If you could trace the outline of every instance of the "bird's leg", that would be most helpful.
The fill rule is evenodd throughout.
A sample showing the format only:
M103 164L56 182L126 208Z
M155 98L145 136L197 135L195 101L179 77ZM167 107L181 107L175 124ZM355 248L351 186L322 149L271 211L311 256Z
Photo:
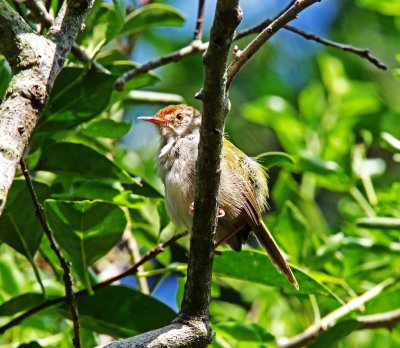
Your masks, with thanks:
M218 207L217 216L215 217L220 218L225 216L225 212L222 208ZM189 208L189 214L192 215L194 214L194 202L192 202Z

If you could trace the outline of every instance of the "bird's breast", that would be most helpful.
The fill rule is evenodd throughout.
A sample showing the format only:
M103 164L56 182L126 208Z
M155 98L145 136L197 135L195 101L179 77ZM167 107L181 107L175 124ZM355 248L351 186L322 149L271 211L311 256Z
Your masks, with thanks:
M189 211L194 198L195 165L197 157L197 147L193 148L192 144L188 143L182 139L174 141L160 149L158 161L160 178L164 181L165 189L165 202L167 210L172 220L179 226L183 226L190 229L192 224L192 217Z

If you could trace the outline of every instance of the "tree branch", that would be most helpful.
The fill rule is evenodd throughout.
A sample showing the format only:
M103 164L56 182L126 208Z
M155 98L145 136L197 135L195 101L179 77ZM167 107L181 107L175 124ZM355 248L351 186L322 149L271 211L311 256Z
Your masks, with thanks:
M190 256L188 266L188 276L181 311L178 319L193 318L204 321L208 321L208 309L214 248L213 242L217 221L216 215L217 205L217 198L219 190L221 152L222 148L225 118L229 110L229 102L226 92L226 71L229 52L235 30L242 18L242 12L238 0L219 0L217 4L209 46L203 58L204 66L204 83L202 95L203 107L202 122L200 133L199 152L196 167L196 176L193 227L190 245Z
M194 54L205 52L208 47L209 42L203 43L200 41L194 41L189 45L184 47L179 50L150 61L140 66L125 73L118 78L115 85L117 90L122 90L127 81L147 72L170 63L179 61L187 56ZM353 53L361 57L366 59L376 66L381 69L386 70L387 66L380 60L376 57L366 48L359 48L349 45L332 41L289 25L285 25L283 28L301 36L306 39L314 41L324 45L332 47ZM270 25L273 21L272 19L267 19L257 25L249 28L235 34L233 40L235 41L252 34L261 32Z
M197 160L193 225L190 244L187 279L180 313L174 322L169 326L121 341L117 341L107 345L107 348L120 347L118 348L139 346L144 347L205 347L212 340L212 332L208 322L209 318L208 306L209 306L214 247L213 240L217 223L216 216L220 177L220 165L225 119L229 109L229 102L226 92L226 69L230 49L235 30L242 18L242 12L239 6L239 0L218 0L211 32L210 42L204 57L204 66L205 72L202 96L203 104L203 113L200 134L199 152Z
M285 11L264 29L261 32L256 38L245 47L243 51L237 52L234 56L233 62L229 66L227 74L227 89L238 72L249 59L261 48L264 43L268 40L280 29L284 26L290 21L297 18L298 14L305 9L315 3L321 0L297 0Z
M127 276L135 274L142 265L148 261L154 258L161 253L168 247L174 243L179 239L187 235L189 232L184 232L174 236L174 237L150 250L135 264L130 268L123 272L100 283L93 285L92 289L94 292L101 288L109 285ZM39 312L52 306L66 302L67 298L66 296L62 297L59 297L48 300L32 308L18 316L12 320L8 323L0 327L0 334L15 326L20 324L24 320L33 315ZM75 293L75 297L78 298L89 294L87 290L82 290Z
M389 279L379 284L360 296L355 298L324 317L319 321L309 327L301 333L291 338L279 338L277 348L293 348L302 347L314 340L323 332L332 327L336 324L337 320L341 318L365 304L367 302L379 295L384 289L394 283L394 279ZM397 312L384 315L383 314L377 317L366 316L362 316L356 319L361 322L360 329L374 328L374 325L388 325L390 326L377 326L380 327L389 327L400 322L400 310L397 310Z
M323 38L315 34L305 31L293 26L286 25L282 28L301 36L307 40L314 41L321 44L325 46L336 48L345 51L356 54L362 58L366 59L380 69L387 70L386 64L372 54L370 50L366 48L360 48L345 44L336 42L328 39ZM274 21L271 19L266 19L258 25L242 31L236 34L234 40L238 40L244 37L261 31Z
M196 25L194 33L193 41L197 41L201 43L202 41L202 31L204 20L204 10L205 0L197 0L199 1L198 6L198 12L197 16Z
M36 34L8 4L6 0L0 0L0 51L7 59L14 74L5 95L5 99L0 109L0 216L4 208L6 199L14 177L15 171L37 121L45 106L55 79L62 67L69 51L82 25L93 0L71 1L65 1L61 10L49 32L49 39Z
M75 348L80 348L81 346L80 336L79 317L78 310L73 290L73 280L71 272L71 264L66 260L57 244L47 223L43 208L39 201L32 182L29 172L23 159L21 157L20 165L30 194L35 207L36 213L43 230L50 243L50 245L57 257L63 270L63 279L66 295L66 301L69 307L73 324L74 332L73 344Z

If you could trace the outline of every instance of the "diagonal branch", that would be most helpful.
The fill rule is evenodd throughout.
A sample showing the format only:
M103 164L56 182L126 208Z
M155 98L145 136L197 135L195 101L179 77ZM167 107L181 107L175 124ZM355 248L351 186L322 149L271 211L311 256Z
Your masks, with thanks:
M244 50L235 54L233 60L228 69L227 76L227 87L229 87L237 73L243 66L264 44L268 40L279 30L292 20L296 19L299 13L313 4L321 0L297 0L285 11L264 29L263 29L259 35L244 48Z
M202 41L202 32L204 20L204 12L205 0L198 0L198 12L197 16L196 25L194 33L193 41L203 42Z
M117 90L122 90L127 81L147 72L173 62L176 62L188 56L204 52L208 49L209 42L202 43L201 41L193 41L191 44L171 53L149 61L146 63L125 73L118 78L115 85ZM367 48L360 48L326 39L314 34L286 24L283 28L296 34L301 36L306 39L314 41L326 46L332 47L355 54L366 59L376 66L381 69L386 70L387 66L380 59L376 57ZM236 33L233 39L235 41L252 34L261 32L270 25L273 21L272 19L267 19L257 25Z
M130 275L136 274L139 268L145 263L150 260L155 258L158 254L162 253L165 249L174 243L179 239L187 235L189 232L184 232L176 235L167 241L160 244L143 255L141 259L131 267L125 271L100 283L93 285L92 289L94 292L117 281ZM19 325L22 321L39 312L55 305L63 303L67 301L67 297L65 296L63 297L59 297L47 300L40 304L32 308L18 316L5 325L0 327L0 334L15 326ZM74 294L76 298L78 298L89 294L87 290L80 290Z
M61 69L91 5L93 0L71 0L65 1L53 25L49 31L49 38L37 35L26 23L10 6L5 0L0 0L0 51L7 59L14 74L5 95L5 99L0 108L0 215L4 208L7 195L12 183L18 164L38 119L44 108L56 77Z
M311 33L290 25L286 25L282 28L294 33L308 40L314 41L321 44L325 46L336 48L344 51L356 54L362 58L366 59L380 69L387 70L386 64L372 54L370 50L366 48L360 48L345 44L336 42L328 39L323 38L315 34ZM271 19L267 19L257 25L242 31L236 34L234 39L235 41L240 39L251 34L258 33L261 31L274 21Z
M339 319L362 306L367 302L376 297L387 287L394 283L394 279L389 279L377 285L368 291L345 304L327 315L319 321L309 327L301 333L291 338L282 338L278 340L277 348L293 348L302 347L314 340L323 332L335 325L338 319ZM400 310L397 310L397 312L384 316L384 318L378 317L362 316L356 319L361 322L360 329L372 328L376 325L383 325L377 327L389 327L400 322Z
M64 257L51 232L46 219L43 208L39 201L30 176L29 172L23 159L21 159L20 164L26 182L33 202L35 207L36 213L43 230L50 243L52 249L56 255L64 272L63 277L64 287L65 285L66 299L70 310L74 331L73 343L75 348L81 348L81 343L80 336L79 317L78 310L73 289L73 280L71 272L71 265Z

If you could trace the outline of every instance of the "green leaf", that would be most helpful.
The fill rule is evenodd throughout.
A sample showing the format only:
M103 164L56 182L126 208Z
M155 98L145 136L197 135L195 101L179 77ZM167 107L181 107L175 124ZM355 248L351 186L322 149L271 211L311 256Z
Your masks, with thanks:
M316 294L326 296L334 296L327 288L299 269L292 268L294 274L299 284L299 291L296 291L283 274L279 273L270 260L267 255L257 251L244 250L240 252L230 251L223 251L222 255L216 258L214 262L213 273L218 276L231 278L239 280L251 282L263 285L277 287L293 293L304 294Z
M1 97L5 95L6 90L11 80L11 70L6 59L2 56L0 56L0 95Z
M310 228L308 222L298 208L290 200L286 201L277 221L276 232L276 237L279 242L278 244L282 246L294 260L299 261L303 255L305 244L302 242L309 237L309 232Z
M0 240L13 248L18 252L32 261L35 254L38 248L43 234L43 230L36 215L36 211L26 184L25 180L21 179L16 179L13 183L12 187L9 193L4 213L0 220ZM50 190L48 186L33 180L33 184L40 203L43 202L46 198L50 197Z
M164 196L149 184L143 180L139 180L141 181L136 182L133 184L123 184L124 188L131 191L134 194L150 198L163 198Z
M102 1L96 1L86 21L86 26L82 33L79 34L77 41L80 46L83 47L90 58L94 58L99 51L118 34L123 26L124 22L125 8L122 0L113 0L113 6L107 2L107 4Z
M324 114L327 108L327 101L325 96L325 92L322 85L319 81L313 81L310 83L301 90L298 100L300 112L302 116L306 118L308 122L315 125L319 125L319 121Z
M257 156L256 159L261 165L268 169L273 167L276 166L285 166L293 164L294 162L293 158L289 155L285 153L281 152L267 152Z
M131 123L125 122L117 122L113 120L99 117L81 125L78 130L86 135L93 137L100 137L116 139L121 137L128 133L131 127Z
M271 342L274 340L274 336L265 331L262 327L256 324L252 323L242 323L231 321L226 322L222 322L212 326L217 335L228 338L233 338L238 341L245 342L260 342L262 343Z
M45 205L45 211L49 226L61 248L67 253L74 268L78 273L84 282L87 288L90 289L90 282L87 269L91 264L106 254L121 238L127 222L124 212L121 208L113 204L97 201L90 201L72 202L66 201L46 200Z
M93 149L81 144L69 143L56 143L46 147L42 154L36 169L41 170L70 175L74 175L92 178L99 178L117 180L127 184L131 184L135 182L130 176L106 157Z
M400 4L398 0L358 0L357 2L363 7L370 9L382 14L390 16L399 16L400 14Z
M176 9L170 6L163 4L149 4L149 5L140 7L140 8L134 11L126 17L124 26L121 31L121 34L129 34L136 33L143 30L158 26L182 26L184 22L184 17L182 13Z
M65 67L57 77L46 111L39 125L41 131L45 130L64 129L71 128L83 122L85 122L98 115L105 109L109 102L113 90L116 77L114 76L92 71L87 71L83 68L71 67Z
M37 342L35 341L31 341L33 342L25 343L24 343L18 346L18 348L40 348L44 347Z
M126 13L125 7L124 0L112 0L114 7L114 17L112 21L112 25L109 26L107 33L107 41L109 41L115 37L120 31L124 25L125 15L125 11Z
M267 96L243 105L242 110L243 115L250 121L260 125L271 127L277 134L285 150L290 153L295 153L304 147L304 138L305 128L298 117L296 111L288 101L278 96Z
M310 154L306 152L300 152L298 164L302 171L306 172L310 172L321 175L325 175L340 172L341 170L340 166L336 162L323 160Z
M18 313L29 309L43 302L45 298L42 294L34 293L28 293L22 295L11 298L9 301L5 302L0 305L0 316L12 316Z
M327 348L331 348L336 347L336 343L340 340L345 337L353 331L358 329L360 326L362 324L355 320L345 320L338 323L332 327L327 330L323 332L319 336L315 341L308 345L309 348L318 348L322 347Z
M173 310L153 297L144 294L134 289L122 286L108 286L95 291L94 295L90 296L85 296L77 298L77 303L79 308L80 320L81 325L91 330L115 337L125 337L132 336L167 325L175 318L176 314ZM65 316L69 316L69 311L67 307L63 305L62 310Z

